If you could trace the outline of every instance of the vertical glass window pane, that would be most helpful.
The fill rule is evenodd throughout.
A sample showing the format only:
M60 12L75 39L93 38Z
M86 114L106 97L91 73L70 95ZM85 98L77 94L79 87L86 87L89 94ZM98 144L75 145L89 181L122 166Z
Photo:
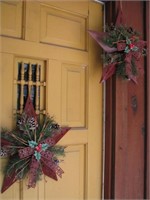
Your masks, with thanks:
M21 85L19 83L17 86L17 110L20 110L20 104L21 90Z
M24 80L27 81L29 80L29 64L26 64L25 62L24 67Z
M35 82L36 82L36 75L37 65L33 65L32 63L32 81Z
M44 103L43 99L45 98L45 92L41 92L41 91L45 91L45 66L44 61L35 60L31 59L24 58L18 58L17 61L16 71L17 87L17 103L16 101L17 107L17 111L21 113L23 110L25 106L28 95L30 95L31 100L32 100L35 111L39 114L43 112L44 114L45 110L44 107ZM42 97L40 96L42 93ZM40 99L41 97L42 99L42 100ZM41 80L42 78L42 82Z
M39 101L39 106L40 104L40 87L38 87L38 95L37 93Z
M39 82L41 79L41 66L39 66Z
M17 78L19 82L21 79L21 70L22 64L20 63L18 63L18 75Z
M33 85L31 91L31 99L34 106L35 109L36 102L35 104L36 100L36 86Z
M28 95L28 85L24 85L24 103L23 107L24 109L25 105Z

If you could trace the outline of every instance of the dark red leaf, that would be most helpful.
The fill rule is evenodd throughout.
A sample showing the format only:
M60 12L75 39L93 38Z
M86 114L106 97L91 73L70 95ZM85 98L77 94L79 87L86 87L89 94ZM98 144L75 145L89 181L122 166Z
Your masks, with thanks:
M57 181L58 180L57 177L56 172L55 172L50 168L43 163L42 170L45 175Z
M24 111L27 115L29 117L33 117L37 122L37 116L34 109L32 102L30 98L30 97L29 95L25 105Z
M119 6L119 10L116 21L115 25L117 26L126 24L126 21L124 16L123 15L123 14L121 6L121 2L118 3L120 3Z
M12 143L7 140L3 138L0 139L1 146L13 145L12 144Z
M49 146L54 146L67 132L72 128L69 127L61 127L61 128L57 130L54 132L53 131L53 136L51 137L49 137L40 143L45 143L51 145Z
M13 174L8 175L10 176L6 175L5 176L3 181L2 190L1 188L1 193L5 192L13 183L17 181L16 174L14 170L12 173Z
M55 140L55 145L68 131L72 128L68 127L62 127L57 131L59 132L55 134L53 138L54 142Z
M133 81L133 82L137 84L137 77L132 74L131 64L127 63L129 64L126 64L126 73L129 79Z
M101 46L104 51L108 53L112 53L117 51L117 48L112 48L102 42L103 37L107 34L103 32L99 32L90 30L88 31L89 33L97 43Z
M116 70L116 64L118 63L113 63L108 65L104 68L103 72L102 77L100 81L100 83L105 81L109 78L114 74L115 74Z

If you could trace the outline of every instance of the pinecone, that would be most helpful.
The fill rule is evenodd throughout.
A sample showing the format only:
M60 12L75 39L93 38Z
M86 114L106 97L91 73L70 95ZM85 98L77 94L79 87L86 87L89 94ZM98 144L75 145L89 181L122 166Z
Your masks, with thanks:
M7 157L8 156L8 152L5 148L1 147L0 150L0 157L2 158L3 157Z
M59 129L59 124L55 123L57 124L52 124L52 128L55 129Z
M36 122L35 118L32 117L28 119L28 125L30 130L35 130L38 126L37 122Z

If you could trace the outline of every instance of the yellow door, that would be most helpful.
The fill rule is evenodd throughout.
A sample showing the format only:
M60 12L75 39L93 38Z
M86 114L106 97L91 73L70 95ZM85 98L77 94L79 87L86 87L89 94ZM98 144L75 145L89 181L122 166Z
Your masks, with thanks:
M13 184L8 190L0 195L1 199L14 200L25 200L30 199L35 200L66 199L70 200L85 199L101 199L102 177L102 85L99 84L102 66L100 58L100 49L94 41L89 36L87 30L89 29L101 31L103 18L103 5L95 2L89 1L23 1L19 0L9 1L5 0L0 2L1 8L1 65L0 69L1 79L0 89L1 93L0 112L0 126L12 129L14 125L14 121L13 116L17 111L21 112L28 92L35 99L36 110L37 114L42 114L49 113L61 125L67 125L73 127L59 143L67 146L66 151L66 155L60 165L64 172L62 179L55 181L47 177L43 177L38 183L36 189L27 189L27 180ZM31 85L30 77L27 84L25 77L26 69L31 66L33 70L29 70L29 77L34 73L34 66L36 69L36 80L35 87ZM6 159L2 159L1 171L5 164ZM19 75L23 78L18 79ZM3 176L1 175L1 183Z

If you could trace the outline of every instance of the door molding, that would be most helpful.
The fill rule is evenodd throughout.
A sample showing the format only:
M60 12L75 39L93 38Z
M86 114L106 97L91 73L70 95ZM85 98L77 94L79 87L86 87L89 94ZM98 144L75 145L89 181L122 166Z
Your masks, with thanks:
M146 90L147 94L147 110L146 108L147 112L147 152L146 150L147 154L147 169L146 178L147 176L146 185L147 185L146 190L146 198L149 199L150 199L150 67L149 69L150 65L150 56L148 56L150 54L147 54L147 63L146 62L147 68L147 92ZM148 49L150 49L150 18L149 20L150 14L150 2L148 1L146 2L145 3L146 14L145 18L146 18L145 22L146 22L145 26L147 27L146 30L146 40L149 41L147 45L148 45Z
M105 109L106 114L105 115L105 162L104 167L105 165L104 174L104 198L107 199L111 199L113 195L113 182L114 176L113 178L114 170L113 166L114 154L114 144L113 131L115 127L114 126L114 117L113 119L114 108L112 104L113 102L114 97L114 93L112 92L115 85L115 81L114 78L107 80L105 90L106 88L106 92L105 105L107 105ZM114 1L110 1L105 4L106 13L105 11L106 20L106 24L110 24L111 22L115 22L115 15L113 14L115 9L115 3Z

